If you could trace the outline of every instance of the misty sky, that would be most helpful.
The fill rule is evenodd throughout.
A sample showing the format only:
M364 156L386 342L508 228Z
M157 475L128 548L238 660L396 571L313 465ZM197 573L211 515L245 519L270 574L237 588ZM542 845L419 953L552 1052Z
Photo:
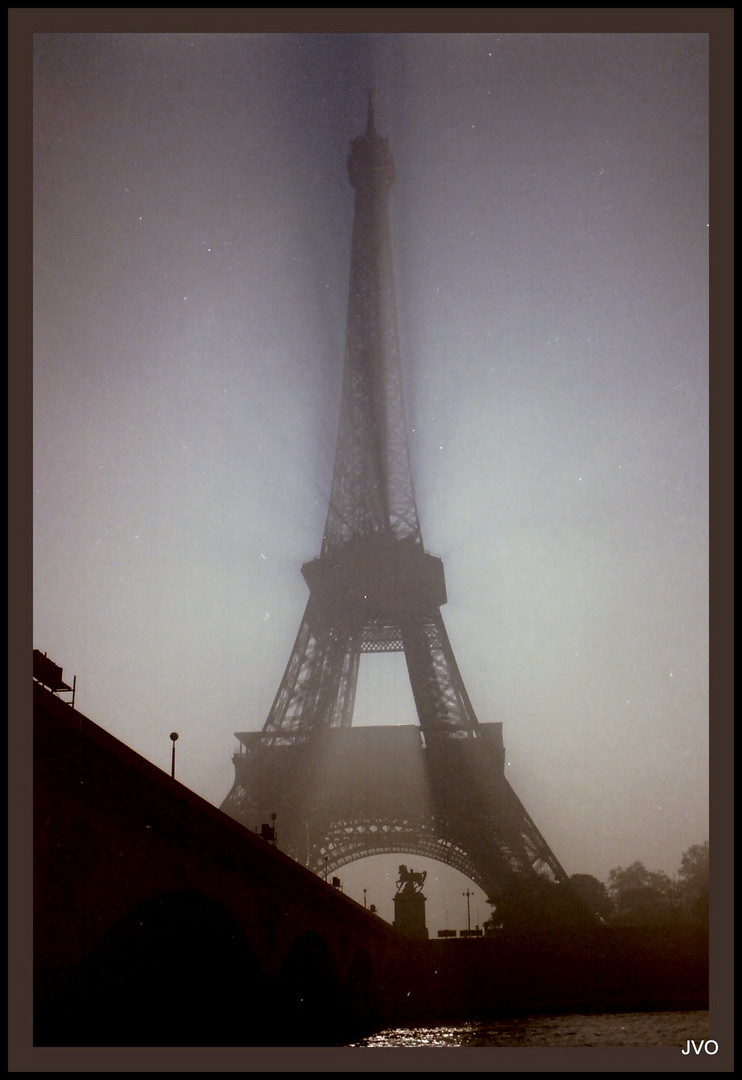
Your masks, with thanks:
M390 206L399 324L414 480L425 547L443 560L449 598L442 615L479 721L502 721L509 781L567 872L606 877L611 868L636 861L674 874L685 848L708 838L708 39L703 34L62 34L37 35L34 67L34 643L78 681L76 705L84 714L167 771L176 729L178 779L218 806L232 787L235 732L263 728L308 599L299 566L319 553L328 501L339 414L353 201L345 165L349 141L364 129L368 90L374 88L377 129L389 139L397 170ZM361 658L356 723L416 722L402 654ZM344 867L345 890L360 900L362 886L389 920L396 865L428 866L413 856L393 856L381 885L368 868ZM447 878L450 900L439 924L465 925L464 878Z

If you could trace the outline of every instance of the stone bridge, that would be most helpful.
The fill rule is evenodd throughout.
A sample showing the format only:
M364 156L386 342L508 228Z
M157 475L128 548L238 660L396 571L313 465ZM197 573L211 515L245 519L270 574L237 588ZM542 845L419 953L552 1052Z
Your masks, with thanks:
M393 1021L414 995L411 983L420 973L420 944L403 937L394 928L173 779L100 728L49 689L34 682L34 960L36 1045L334 1045Z

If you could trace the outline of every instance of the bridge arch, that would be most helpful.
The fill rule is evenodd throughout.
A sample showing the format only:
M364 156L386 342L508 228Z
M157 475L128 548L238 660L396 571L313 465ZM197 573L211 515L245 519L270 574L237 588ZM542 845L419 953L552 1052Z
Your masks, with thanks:
M350 1024L364 1028L380 1026L384 1018L381 1004L383 975L377 964L366 949L358 948L352 956L345 978L346 998Z
M42 1010L59 1030L42 1032L40 1045L76 1043L75 1030L80 1030L81 1045L254 1045L264 1022L269 989L260 963L238 923L223 906L196 889L163 891L136 905L107 931L95 947L85 956L76 977L54 1009Z
M282 1045L326 1045L327 1029L335 1031L341 1026L346 1007L344 988L336 959L324 938L316 931L306 931L299 934L290 945L278 972L274 987L274 1007L275 1019L283 1028Z

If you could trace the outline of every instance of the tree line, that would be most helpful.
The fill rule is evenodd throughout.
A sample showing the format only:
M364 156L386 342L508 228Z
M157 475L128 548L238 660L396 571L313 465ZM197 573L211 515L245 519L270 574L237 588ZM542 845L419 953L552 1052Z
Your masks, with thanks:
M661 871L650 871L639 860L626 867L617 867L610 871L606 884L589 874L573 874L570 879L573 890L592 914L604 923L615 926L668 925L683 923L708 923L709 903L709 842L691 846L682 855L680 866L673 877Z

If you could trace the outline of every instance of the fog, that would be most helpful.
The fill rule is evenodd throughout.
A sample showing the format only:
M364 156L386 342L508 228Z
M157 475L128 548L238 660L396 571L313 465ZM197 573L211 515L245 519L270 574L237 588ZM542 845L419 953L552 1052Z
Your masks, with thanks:
M77 680L76 705L84 714L166 771L176 729L178 780L219 806L233 783L234 732L263 728L308 598L299 567L319 553L328 502L339 415L353 202L345 166L349 143L365 126L368 91L373 87L377 129L388 138L396 169L390 212L412 467L425 547L444 561L448 598L442 614L474 709L482 722L502 721L509 781L566 871L598 876L637 860L673 875L686 848L708 838L708 38L701 34L136 34L37 34L34 55L34 645ZM427 870L428 926L466 926L466 878L409 855L343 868L343 889L390 920L397 865ZM357 723L411 722L411 694L393 655L360 672ZM480 891L471 900L471 925L488 916Z

